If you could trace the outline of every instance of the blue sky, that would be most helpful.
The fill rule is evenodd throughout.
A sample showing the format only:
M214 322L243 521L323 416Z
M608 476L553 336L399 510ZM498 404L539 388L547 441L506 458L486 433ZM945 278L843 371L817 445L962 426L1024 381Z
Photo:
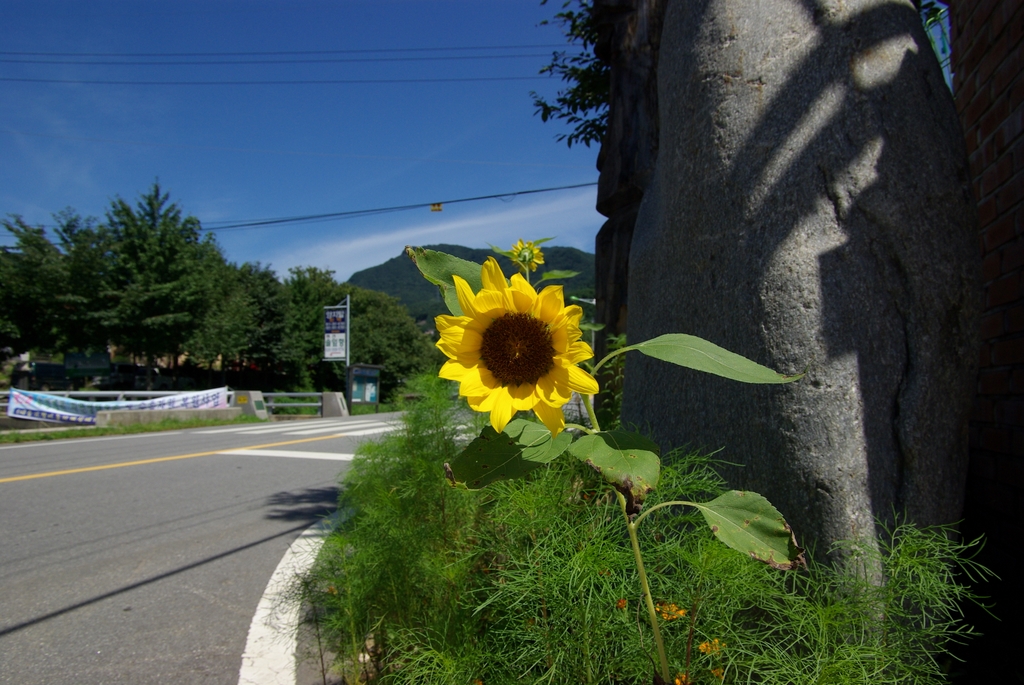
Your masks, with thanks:
M552 97L560 82L536 74L564 40L557 26L539 26L561 6L560 0L542 6L535 0L336 0L330 3L305 0L106 0L76 1L3 0L0 19L0 215L19 214L32 224L52 225L52 214L68 206L87 216L101 217L117 195L132 202L157 179L180 205L210 228L244 221L380 208L595 182L597 147L568 147L554 136L568 131L562 123L543 123L534 115L530 90ZM450 205L439 213L425 209L295 225L214 231L229 260L269 262L282 277L289 267L309 265L333 269L339 279L399 254L403 246L448 242L477 247L511 244L516 238L558 237L552 244L590 250L603 219L594 209L595 187ZM294 81L489 79L521 79L439 82L298 84ZM164 85L93 84L87 81L160 82ZM229 85L193 85L201 81L233 82ZM235 84L254 81L282 81L286 84ZM229 61L258 64L180 64Z

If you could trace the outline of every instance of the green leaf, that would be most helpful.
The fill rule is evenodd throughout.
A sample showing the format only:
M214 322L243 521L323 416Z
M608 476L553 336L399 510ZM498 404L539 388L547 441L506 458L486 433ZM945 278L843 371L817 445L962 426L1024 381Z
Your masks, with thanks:
M716 537L729 547L777 569L788 570L806 565L803 556L803 550L797 546L794 535L780 512L765 498L757 493L745 491L731 491L707 503L693 505L701 511Z
M587 322L580 322L578 326L581 330L589 330L598 331L604 329L605 325L606 324Z
M453 275L457 275L465 279L475 294L482 288L481 273L481 265L441 252L415 247L407 246L406 251L421 273L428 281L438 286L449 310L455 316L462 316L454 284Z
M548 428L535 422L516 418L508 424L500 435L490 425L475 439L449 464L445 464L446 474L451 484L462 483L472 489L478 489L499 480L523 477L530 471L555 459L567 449L573 437L563 430L554 440Z
M517 256L514 252L497 247L492 244L488 243L489 247L496 253L506 257L515 261Z
M656 444L637 434L619 430L614 430L582 436L568 448L571 454L595 469L626 498L628 513L638 513L644 498L657 484L660 473L660 449Z
M788 383L802 378L805 374L783 375L698 337L684 334L666 334L624 349L637 350L648 356L682 366L709 373L745 383L770 384Z
M543 273L537 282L539 283L547 280L558 279L568 279L577 276L580 272L568 270L551 270Z
M535 245L540 245L544 243L548 242L554 239L557 236L553 237L542 238L532 241ZM529 242L531 241L526 241Z

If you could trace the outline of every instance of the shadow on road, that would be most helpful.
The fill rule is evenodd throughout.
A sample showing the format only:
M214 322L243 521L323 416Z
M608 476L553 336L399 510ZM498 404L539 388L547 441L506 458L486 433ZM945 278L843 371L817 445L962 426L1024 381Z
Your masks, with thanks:
M329 515L337 508L339 491L335 485L315 488L308 488L292 491L283 491L272 494L267 498L266 505L272 509L265 515L267 519L294 522L304 522L311 525Z

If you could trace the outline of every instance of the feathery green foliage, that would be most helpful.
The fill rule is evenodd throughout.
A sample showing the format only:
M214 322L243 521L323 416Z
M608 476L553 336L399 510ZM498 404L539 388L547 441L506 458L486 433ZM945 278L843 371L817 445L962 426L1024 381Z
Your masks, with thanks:
M328 540L313 570L300 584L324 635L339 657L335 666L352 685L374 674L384 683L642 683L649 683L655 656L632 555L614 494L600 476L578 461L559 460L532 472L525 480L500 481L479 492L446 486L442 467L476 431L458 426L481 416L460 410L451 400L451 385L438 379L419 379L414 386L424 399L408 408L405 431L361 450L345 483L341 504L348 518ZM879 549L847 542L848 568L882 568L884 583L811 560L807 571L782 573L748 559L717 541L694 508L666 507L652 513L640 528L640 539L672 671L699 683L944 683L948 646L973 634L960 615L959 605L976 599L966 584L988 574L969 560L978 544L955 542L951 530L896 526ZM724 490L709 458L675 452L665 456L660 486L644 503L648 508L675 499L708 500Z

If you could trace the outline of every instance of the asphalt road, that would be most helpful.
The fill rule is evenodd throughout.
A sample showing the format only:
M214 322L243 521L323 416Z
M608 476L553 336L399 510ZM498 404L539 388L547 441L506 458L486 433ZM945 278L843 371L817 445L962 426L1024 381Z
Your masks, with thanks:
M236 684L249 625L270 576L296 535L335 509L338 480L358 442L376 437L398 418L385 414L333 420L302 421L0 446L0 684Z

